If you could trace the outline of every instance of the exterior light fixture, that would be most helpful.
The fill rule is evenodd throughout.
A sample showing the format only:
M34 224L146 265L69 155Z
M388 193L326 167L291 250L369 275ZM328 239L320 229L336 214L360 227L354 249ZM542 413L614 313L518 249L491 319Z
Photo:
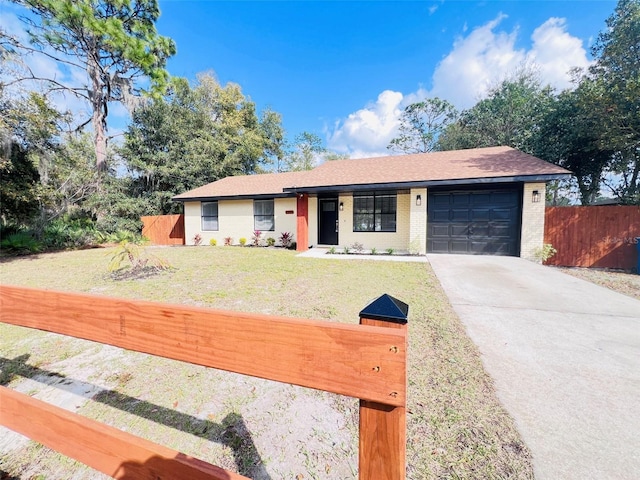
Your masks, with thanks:
M538 190L533 190L532 193L532 203L538 203L540 200L540 194Z
M344 204L345 203L341 202L339 204L339 210L342 211L344 210Z
M421 200L421 196L419 193L416 197L416 206L421 206L422 198Z

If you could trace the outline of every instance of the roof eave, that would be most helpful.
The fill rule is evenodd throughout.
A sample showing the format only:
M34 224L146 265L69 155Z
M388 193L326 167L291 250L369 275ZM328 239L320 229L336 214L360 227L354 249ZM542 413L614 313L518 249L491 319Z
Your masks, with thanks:
M518 183L545 182L570 178L571 173L557 173L554 174L521 175L500 177L488 177L457 179L431 180L419 181L376 183L332 185L304 187L304 186L283 188L285 192L289 192L294 194L300 193L346 192L368 190L375 189L392 190L397 189L420 188L424 188L449 185L454 186L480 184L505 183Z
M282 193L250 194L236 195L214 195L208 196L204 195L189 197L182 197L174 196L171 200L175 202L209 201L222 200L248 200L259 199L282 198L294 198L296 193L284 192Z

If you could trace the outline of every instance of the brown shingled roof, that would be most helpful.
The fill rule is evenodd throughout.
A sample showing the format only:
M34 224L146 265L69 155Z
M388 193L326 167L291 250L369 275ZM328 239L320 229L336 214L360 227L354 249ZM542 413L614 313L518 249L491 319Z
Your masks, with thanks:
M298 188L303 190L324 187L328 187L446 181L536 176L554 176L561 177L571 173L567 170L512 148L508 147L490 147L485 148L358 159L353 159L329 161L310 171L228 177L174 197L175 200L210 197L232 197L282 194L284 189Z

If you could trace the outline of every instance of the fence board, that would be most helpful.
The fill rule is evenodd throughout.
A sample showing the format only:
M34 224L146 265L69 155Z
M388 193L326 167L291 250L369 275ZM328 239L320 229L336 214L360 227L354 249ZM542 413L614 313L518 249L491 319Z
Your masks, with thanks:
M136 480L143 480L164 478L169 479L217 480L247 480L246 477L222 469L181 453L79 415L54 406L4 387L0 387L0 424L5 426L63 454L117 479Z
M49 331L173 359L345 395L393 406L404 406L406 402L406 331L363 325L349 325L206 309L200 308L50 291L2 285L0 289L0 321L7 323ZM400 348L399 355L391 351L393 346Z
M146 216L141 217L143 225L142 235L149 239L153 245L185 245L184 214L178 215Z
M640 236L640 206L580 206L578 207L547 207L545 217L545 229L544 242L554 245L558 252L545 263L551 265L624 269L634 271L637 266L637 255L635 238Z

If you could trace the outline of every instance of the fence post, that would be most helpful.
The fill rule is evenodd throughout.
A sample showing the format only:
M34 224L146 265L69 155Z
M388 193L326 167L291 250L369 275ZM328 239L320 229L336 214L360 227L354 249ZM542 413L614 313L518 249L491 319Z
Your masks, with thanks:
M395 407L375 402L360 400L359 415L359 480L404 480L406 475L406 406ZM384 294L365 307L360 313L360 324L407 330L407 323L408 305L388 295ZM400 355L407 355L406 339L403 345L389 345L390 349ZM406 393L406 373L405 375L404 388Z

